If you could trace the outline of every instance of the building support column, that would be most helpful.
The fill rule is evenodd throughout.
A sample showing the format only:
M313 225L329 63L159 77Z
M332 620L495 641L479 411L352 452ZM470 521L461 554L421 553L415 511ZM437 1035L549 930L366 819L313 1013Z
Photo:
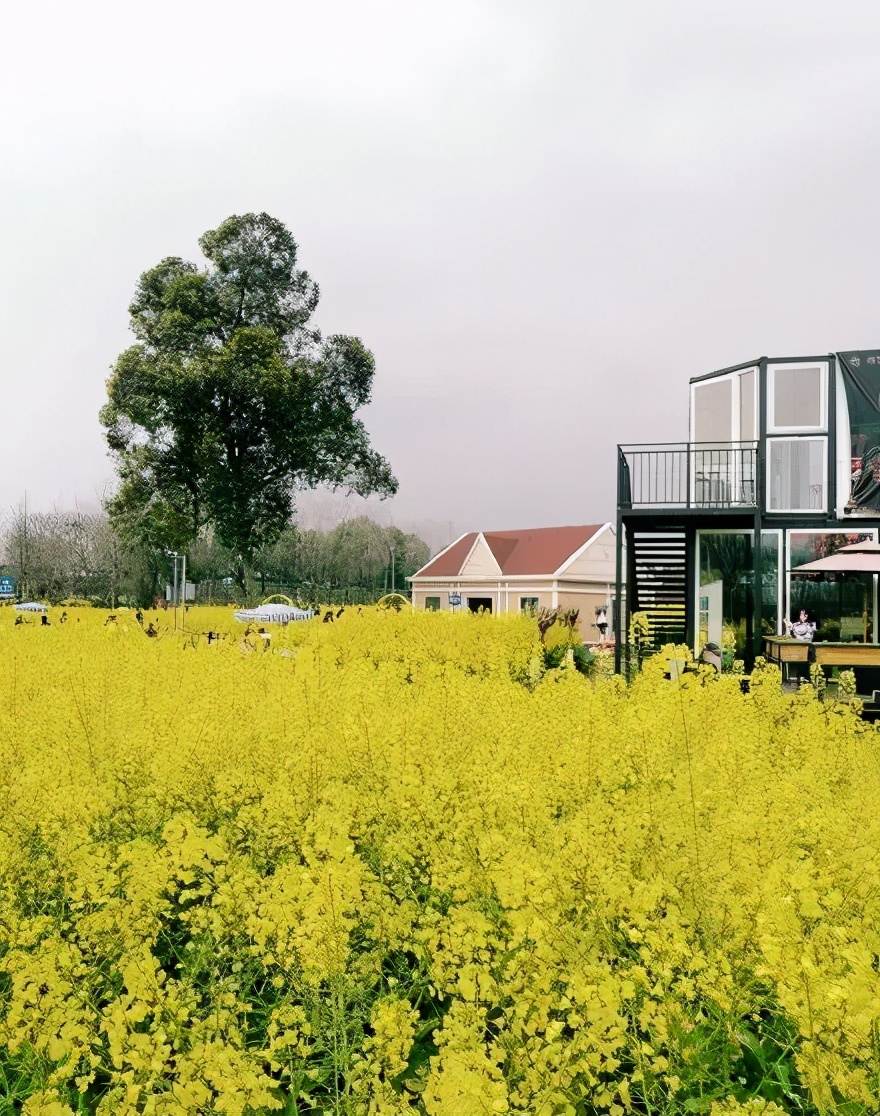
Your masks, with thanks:
M767 430L767 362L765 358L759 362L758 437L755 453L755 488L754 537L752 549L753 582L752 587L753 603L752 662L745 665L749 668L753 666L754 658L761 654L763 649L762 628L763 600L763 572L762 549L763 510L766 489L764 448L766 444ZM782 560L784 537L784 531L780 535L779 555ZM780 597L783 591L780 585L777 592Z
M620 674L622 667L623 638L624 630L623 583L623 534L624 528L621 514L618 509L616 531L616 573L615 596L613 607L614 634L615 644L615 672Z

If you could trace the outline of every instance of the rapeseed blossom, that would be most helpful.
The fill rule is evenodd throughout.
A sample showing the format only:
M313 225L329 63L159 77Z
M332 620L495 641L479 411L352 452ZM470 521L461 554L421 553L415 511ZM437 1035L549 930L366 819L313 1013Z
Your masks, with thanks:
M568 665L545 673L536 625L529 619L348 610L332 624L311 621L262 635L236 624L227 610L194 609L178 617L148 615L160 634L149 639L131 613L69 608L65 624L14 627L11 609L0 612L0 1095L9 1110L39 1116L231 1113L464 1114L776 1116L792 1112L873 1116L880 1110L880 737L844 702L821 701L812 687L787 696L773 668L757 669L744 695L738 678L698 670L670 682L660 657L628 687L617 677L586 678Z

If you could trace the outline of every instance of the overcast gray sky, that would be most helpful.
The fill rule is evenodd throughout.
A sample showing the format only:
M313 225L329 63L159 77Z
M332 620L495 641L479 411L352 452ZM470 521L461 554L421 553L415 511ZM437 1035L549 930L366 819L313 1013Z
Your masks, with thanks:
M0 508L27 496L32 506L94 505L112 474L97 419L110 364L128 343L127 306L139 274L168 254L199 260L197 237L232 213L265 210L289 224L300 246L300 262L322 285L318 322L325 331L359 334L377 357L374 401L364 416L376 447L391 459L401 492L386 513L399 520L499 529L601 520L614 516L615 443L685 438L688 377L759 355L802 355L880 345L880 3L765 0L448 3L31 3L2 5L0 96L2 402L0 406Z

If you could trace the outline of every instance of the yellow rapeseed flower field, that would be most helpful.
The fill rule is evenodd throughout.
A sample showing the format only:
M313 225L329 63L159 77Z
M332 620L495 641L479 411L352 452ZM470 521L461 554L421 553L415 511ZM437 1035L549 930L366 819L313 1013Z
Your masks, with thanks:
M236 624L228 610L191 609L177 631L169 614L146 614L159 636L149 639L131 612L53 609L50 625L18 624L8 607L0 614L0 1113L180 1116L273 1113L588 1116L827 1114L877 1116L880 1101L880 736L845 704L781 692L776 671L759 669L745 695L736 677L693 673L669 682L658 659L628 688L617 677L588 680L569 664L545 673L536 626L529 620L349 609L332 624L314 619L263 637Z

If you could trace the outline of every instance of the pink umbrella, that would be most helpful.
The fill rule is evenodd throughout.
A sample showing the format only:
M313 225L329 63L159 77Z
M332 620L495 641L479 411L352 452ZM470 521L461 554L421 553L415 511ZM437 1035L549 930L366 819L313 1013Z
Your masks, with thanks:
M791 573L859 573L880 574L880 543L869 541L862 541L844 547L834 554L793 568Z

